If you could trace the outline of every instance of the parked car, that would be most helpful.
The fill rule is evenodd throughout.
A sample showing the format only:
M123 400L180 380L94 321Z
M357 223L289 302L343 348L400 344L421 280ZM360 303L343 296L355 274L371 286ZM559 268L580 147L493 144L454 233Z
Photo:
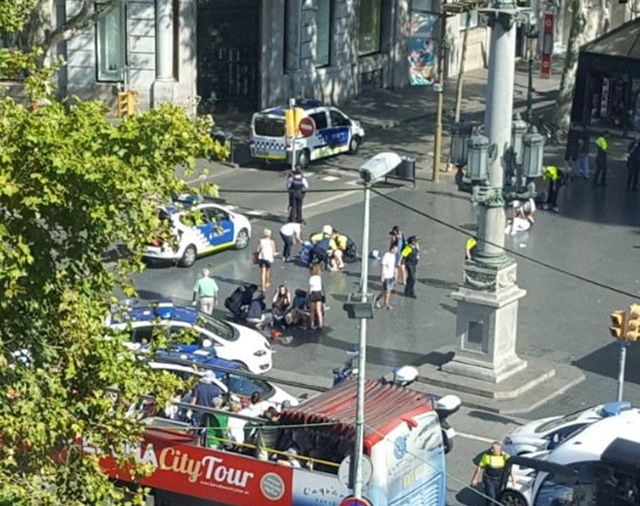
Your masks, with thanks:
M550 450L582 428L606 417L622 414L626 411L633 411L629 402L613 402L574 412L567 415L550 417L536 420L528 423L520 427L504 439L503 449L510 455L519 455Z
M108 319L107 324L110 328L129 332L128 348L134 351L145 351L157 333L156 327L161 327L167 337L180 333L184 333L186 329L192 329L197 337L196 341L188 346L177 344L170 351L190 353L199 348L212 348L217 357L238 363L254 374L265 373L272 368L272 350L267 338L255 330L244 326L222 320L198 311L193 307L176 305L168 301L122 301L119 307L127 309L114 309Z
M196 261L198 257L231 247L242 250L248 246L251 235L251 225L247 217L232 211L223 205L216 203L211 199L188 195L183 195L174 199L172 204L159 207L158 212L161 220L168 221L176 237L176 245L164 242L159 238L155 238L143 254L143 258L149 261L169 261L174 262L183 267L189 267Z
M350 118L343 112L335 107L327 106L316 100L302 99L295 102L301 113L298 120L311 130L308 136L298 135L295 140L295 149L296 161L304 170L311 161L343 153L355 154L364 139L365 131L359 122ZM250 141L251 157L262 162L272 161L290 164L293 154L293 144L286 136L285 113L287 107L281 106L264 110L253 115L250 128Z
M157 356L152 360L148 362L148 366L155 371L166 371L174 374L184 380L189 380L195 377L202 377L208 369L201 366L219 367L238 371L239 375L231 372L224 372L214 369L216 377L213 381L224 394L229 393L241 397L249 398L254 392L259 392L263 401L279 408L285 400L292 406L296 406L300 402L296 398L279 387L265 380L240 374L244 369L239 364L220 359L210 350L199 350L193 353L168 353ZM185 360L194 363L191 366L167 361L171 359Z

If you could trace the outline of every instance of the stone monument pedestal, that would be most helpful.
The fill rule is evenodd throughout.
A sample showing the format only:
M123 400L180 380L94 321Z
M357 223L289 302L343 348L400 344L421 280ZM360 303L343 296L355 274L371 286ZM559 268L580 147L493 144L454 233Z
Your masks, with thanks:
M516 264L512 260L502 266L489 267L468 261L465 270L465 285L451 296L458 302L456 329L456 337L460 345L453 359L441 367L444 372L496 383L500 383L512 375L527 368L527 362L516 356L517 315L519 299L526 295L526 291L516 285Z
M495 266L468 261L465 267L465 285L451 295L458 303L456 330L457 346L455 350L445 349L438 350L439 355L450 360L440 364L425 364L419 368L420 372L419 381L424 384L430 393L441 395L456 392L467 406L503 413L520 413L528 411L567 390L584 379L582 372L572 366L550 363L537 359L523 360L516 353L517 317L519 299L527 293L516 285L516 262L503 256L505 261Z

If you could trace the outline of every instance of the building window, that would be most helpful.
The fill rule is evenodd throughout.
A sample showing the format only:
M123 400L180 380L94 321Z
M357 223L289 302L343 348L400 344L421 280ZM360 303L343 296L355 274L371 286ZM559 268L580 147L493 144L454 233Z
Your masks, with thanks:
M469 21L469 29L477 28L478 24L478 10L473 10L469 12L470 16ZM460 31L465 31L467 22L467 13L462 13L458 15Z
M360 7L359 47L359 55L365 55L380 52L382 8L382 0L361 0Z
M332 6L333 0L318 0L316 12L316 25L317 29L316 52L316 66L319 67L329 66L331 62L331 54L332 22Z
M412 10L415 11L426 11L428 12L433 11L432 2L432 0L413 0L412 3Z
M125 17L123 3L114 8L98 21L96 28L96 47L98 79L100 81L122 81L124 78L125 56ZM97 9L102 8L102 4L96 4Z

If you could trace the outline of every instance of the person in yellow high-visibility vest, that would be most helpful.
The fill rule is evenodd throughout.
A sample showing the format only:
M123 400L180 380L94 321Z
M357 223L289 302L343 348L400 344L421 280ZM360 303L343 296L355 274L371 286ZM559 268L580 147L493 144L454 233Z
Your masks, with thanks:
M482 481L487 506L496 504L499 496L502 476L510 456L503 451L501 443L495 440L491 445L490 450L483 455L477 467L472 479L472 486L477 487L482 479ZM508 474L514 488L516 487L515 477L512 471Z
M609 149L609 143L608 138L609 134L606 130L597 138L595 143L597 148L596 159L596 168L594 180L594 185L599 186L599 185L606 186L607 182L607 157Z
M550 209L555 212L558 212L557 200L560 189L564 179L564 174L558 167L551 165L545 167L543 174L543 180L548 181L548 189L546 202L544 205L544 209Z

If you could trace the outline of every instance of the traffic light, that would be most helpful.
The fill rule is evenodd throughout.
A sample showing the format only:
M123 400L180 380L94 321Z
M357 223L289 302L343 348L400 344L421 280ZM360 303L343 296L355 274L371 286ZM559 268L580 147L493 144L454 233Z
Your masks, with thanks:
M626 337L628 341L635 341L640 340L640 304L631 304L630 307L628 322L627 327Z
M138 102L138 91L124 91L118 92L117 101L117 107L118 117L121 118L131 115L135 112L135 108Z
M618 339L624 339L626 330L626 315L625 311L621 310L617 310L610 314L611 323L611 327L609 328L611 336Z
M129 96L128 92L118 92L117 101L117 105L118 117L121 118L127 116L129 108Z
M304 110L301 108L295 107L293 108L289 108L285 110L285 124L286 136L291 138L298 135L300 120L302 119Z

